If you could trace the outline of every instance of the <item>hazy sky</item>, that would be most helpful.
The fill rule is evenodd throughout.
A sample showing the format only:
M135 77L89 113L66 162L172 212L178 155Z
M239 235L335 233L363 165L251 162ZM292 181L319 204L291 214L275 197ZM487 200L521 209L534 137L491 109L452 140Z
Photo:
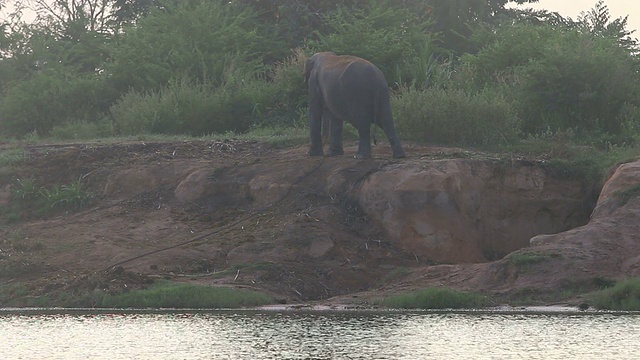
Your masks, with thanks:
M598 0L541 0L536 5L529 4L524 7L532 7L536 9L545 9L558 12L564 16L568 16L574 19L583 11L585 12L594 7ZM604 0L609 9L613 19L629 15L627 29L637 31L632 36L640 38L640 12L640 0Z
M590 10L596 4L598 0L539 0L539 3L525 5L525 7L532 7L538 9L545 9L558 12L562 15L572 17L574 20L581 12ZM633 36L640 39L640 0L605 0L605 3L608 7L613 18L623 17L629 15L628 24L628 30L636 30ZM13 0L9 0L7 3L9 9ZM30 14L25 14L28 18ZM4 17L1 13L0 17Z

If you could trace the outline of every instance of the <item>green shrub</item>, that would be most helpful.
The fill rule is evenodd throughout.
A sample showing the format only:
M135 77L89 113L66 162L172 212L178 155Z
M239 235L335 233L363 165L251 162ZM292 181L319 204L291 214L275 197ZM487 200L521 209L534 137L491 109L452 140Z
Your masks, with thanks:
M23 149L17 148L12 149L5 149L0 151L0 167L10 166L19 164L24 161L28 159L28 156Z
M257 117L260 117L273 97L270 85L265 80L247 78L233 81L215 88L210 83L198 83L183 78L179 80L173 80L163 89L146 93L130 92L110 108L115 131L121 135L154 134L179 134L202 135L218 133L247 131Z
M629 129L637 128L638 118L634 107L638 105L639 83L640 77L637 71L637 59L625 48L620 46L616 38L599 35L576 28L546 25L517 24L512 26L502 26L491 33L479 53L463 56L463 63L474 68L473 76L476 88L491 87L502 87L523 121L523 132L534 134L550 129L554 131L571 129L580 134L600 134L609 136L617 143L626 142L635 134L629 134Z
M401 137L417 141L452 145L485 146L508 143L517 140L520 132L520 120L507 100L498 93L487 90L477 94L469 94L461 90L451 89L432 88L424 90L417 90L413 88L406 88L391 100L398 131Z
M43 216L52 212L61 211L75 211L84 207L92 200L93 194L86 190L82 182L82 177L70 184L60 185L55 185L49 188L38 186L32 177L27 179L16 179L17 185L12 190L13 196L12 201L9 207L4 209L5 217L16 220L22 217L18 214L24 213L29 215Z
M545 51L544 58L531 62L524 70L526 75L523 95L527 101L522 111L528 121L527 129L538 129L546 124L536 123L536 116L539 120L544 115L555 114L560 117L561 122L553 125L560 129L575 128L582 131L599 131L616 134L622 131L619 114L623 104L637 101L638 89L638 77L630 56L618 47L614 40L591 37L581 34L569 33Z
M616 283L613 287L604 289L594 294L589 299L596 308L612 310L635 311L640 311L640 278L630 278Z
M227 308L250 307L273 303L273 299L266 294L248 290L229 288L186 284L182 283L161 282L147 289L134 291L117 295L105 295L95 306L102 307L129 308Z
M306 108L307 104L307 90L303 78L303 70L307 55L303 49L294 49L293 54L285 59L274 64L271 69L270 76L273 88L273 97L271 101L270 110L278 114L294 115L301 109ZM285 125L291 124L287 122Z
M11 86L0 100L0 131L6 135L21 137L33 132L41 136L49 135L54 127L63 125L75 119L81 121L91 122L97 115L106 110L103 97L107 96L101 80L92 75L79 75L70 73L64 69L50 69L36 73L36 74Z
M461 292L446 288L441 288L431 287L423 290L407 294L403 294L390 297L381 302L383 305L395 308L402 308L413 309L417 308L426 309L447 309L470 308L475 308L487 306L490 302L488 298L479 294L471 293Z
M103 120L99 122L75 121L71 121L63 124L54 126L50 134L50 138L61 140L88 140L107 137L113 135L112 128L112 124L106 120Z

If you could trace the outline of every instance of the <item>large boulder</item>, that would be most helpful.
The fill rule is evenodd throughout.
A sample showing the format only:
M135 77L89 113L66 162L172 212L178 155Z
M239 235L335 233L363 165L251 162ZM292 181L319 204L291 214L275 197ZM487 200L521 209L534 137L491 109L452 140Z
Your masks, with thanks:
M464 159L447 159L421 162L409 161L390 166L373 174L363 182L356 196L363 210L382 227L389 238L420 259L443 263L460 263L481 262L498 259L515 250L528 246L532 236L560 232L583 224L587 221L590 208L586 200L589 190L580 180L554 178L541 166L529 163L511 165L495 161Z

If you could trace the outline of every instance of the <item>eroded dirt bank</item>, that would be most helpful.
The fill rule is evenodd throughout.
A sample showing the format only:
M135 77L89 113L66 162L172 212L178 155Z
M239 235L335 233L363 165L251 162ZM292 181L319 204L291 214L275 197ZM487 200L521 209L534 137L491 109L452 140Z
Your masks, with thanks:
M587 291L604 282L640 274L639 201L617 196L637 183L638 166L628 165L613 176L592 215L597 193L596 184L558 176L541 161L501 160L484 154L432 147L408 147L408 159L391 160L388 147L377 146L372 160L358 161L347 155L334 158L306 157L306 148L272 149L258 142L194 142L27 146L28 162L0 178L0 202L8 203L16 178L32 178L41 186L68 184L81 179L97 198L79 213L54 215L1 226L0 283L27 282L28 293L15 296L36 296L51 292L99 289L116 292L147 286L148 279L162 278L213 285L231 285L265 290L287 303L316 300L351 303L431 285L478 291L506 297L530 296L533 302L545 301L545 294L570 287ZM346 147L348 155L356 150Z

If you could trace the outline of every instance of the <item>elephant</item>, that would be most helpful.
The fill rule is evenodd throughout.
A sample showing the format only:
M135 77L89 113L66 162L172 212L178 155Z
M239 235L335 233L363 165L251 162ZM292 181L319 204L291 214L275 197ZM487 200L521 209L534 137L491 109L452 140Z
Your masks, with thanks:
M359 144L355 159L367 159L371 157L371 146L370 139L371 123L375 124L373 138L376 143L376 127L380 126L386 134L391 146L394 158L402 158L406 157L395 130L390 102L389 88L383 73L372 63L362 58L346 55L339 56L332 52L318 52L304 63L304 81L308 85L309 97L310 148L308 152L310 156L323 156L322 131L329 131L329 147L328 156L343 155L342 137L344 121L348 121L357 129L359 136Z

